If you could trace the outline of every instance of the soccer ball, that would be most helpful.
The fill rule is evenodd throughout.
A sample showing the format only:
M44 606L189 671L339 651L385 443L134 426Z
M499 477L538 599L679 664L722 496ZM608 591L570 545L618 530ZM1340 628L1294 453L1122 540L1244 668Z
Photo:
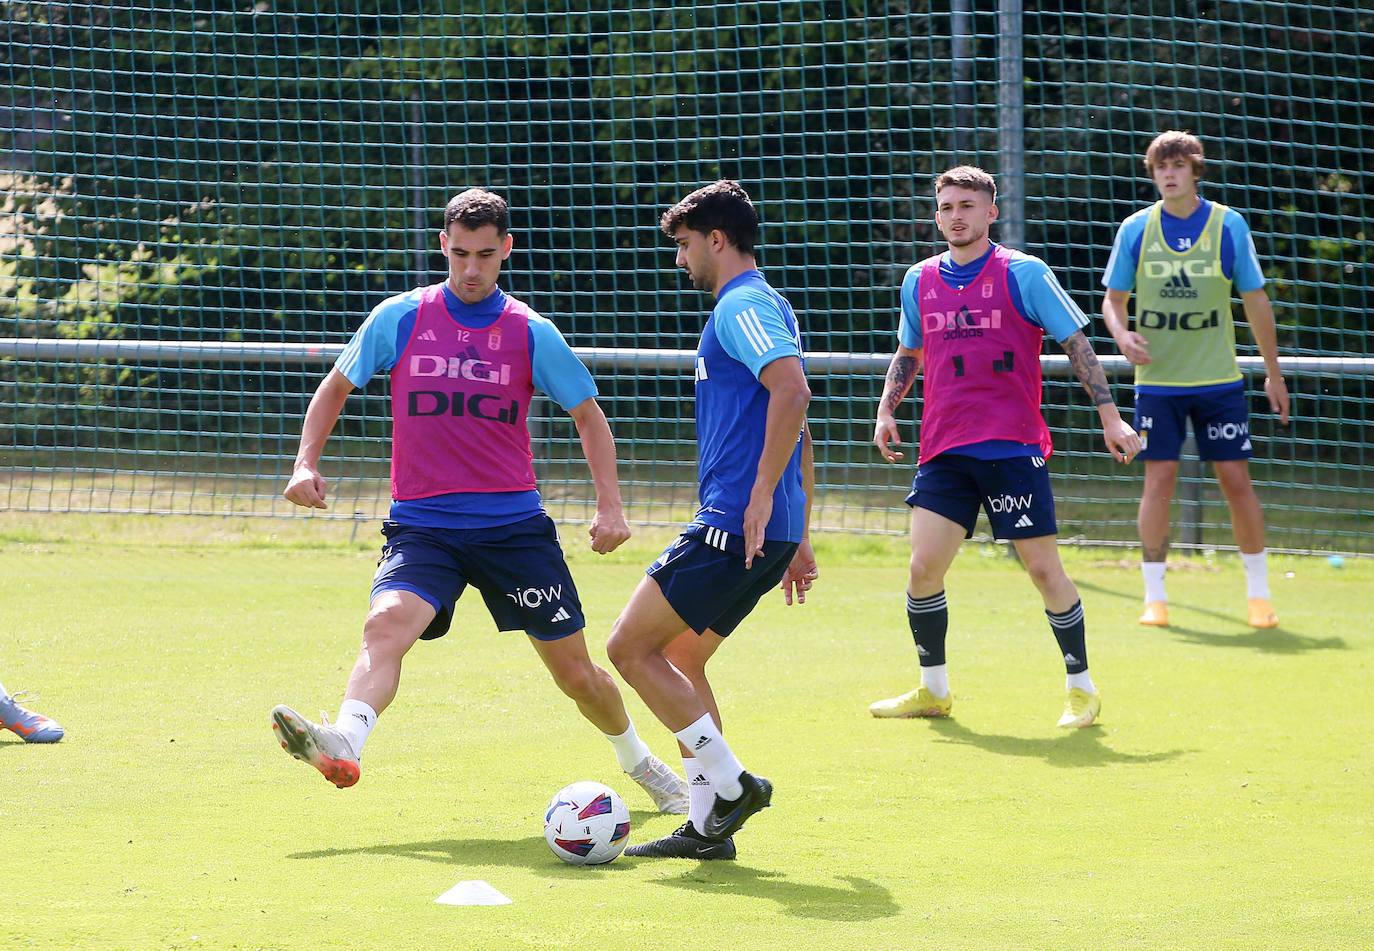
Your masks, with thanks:
M551 800L545 816L545 838L552 852L565 862L575 865L591 865L609 863L618 856L627 844L630 828L629 811L621 797L606 785L592 781L580 781L564 787Z

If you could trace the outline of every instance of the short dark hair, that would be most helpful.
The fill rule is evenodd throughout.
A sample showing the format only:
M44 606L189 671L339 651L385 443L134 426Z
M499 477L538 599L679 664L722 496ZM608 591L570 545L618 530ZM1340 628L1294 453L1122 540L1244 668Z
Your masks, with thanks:
M1205 170L1205 157L1203 145L1199 138L1185 131L1171 130L1160 134L1149 144L1144 157L1144 164L1148 172L1152 174L1155 166L1167 160L1178 158L1186 159L1190 162L1195 176L1201 179Z
M985 192L991 196L992 201L996 203L996 184L992 176L981 168L966 165L949 169L935 179L934 190L937 195L944 187L956 187Z
M486 225L494 225L499 235L503 236L509 231L510 221L508 203L497 194L481 188L470 188L454 196L447 204L444 215L444 228L446 232L455 221L468 231L474 231Z
M704 235L719 229L734 247L742 253L752 255L758 239L759 216L747 193L739 183L731 180L721 180L690 193L662 215L660 225L663 232L672 238L682 226Z

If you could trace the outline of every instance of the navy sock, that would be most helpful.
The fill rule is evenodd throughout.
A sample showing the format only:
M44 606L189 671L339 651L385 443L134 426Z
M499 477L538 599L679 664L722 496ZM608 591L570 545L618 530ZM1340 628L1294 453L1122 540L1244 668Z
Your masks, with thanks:
M1046 612L1052 631L1063 655L1067 674L1083 673L1088 668L1086 652L1084 614L1081 600L1062 613Z
M918 652L921 667L945 665L945 643L948 624L948 610L944 590L934 595L914 599L908 594L906 601L908 621Z

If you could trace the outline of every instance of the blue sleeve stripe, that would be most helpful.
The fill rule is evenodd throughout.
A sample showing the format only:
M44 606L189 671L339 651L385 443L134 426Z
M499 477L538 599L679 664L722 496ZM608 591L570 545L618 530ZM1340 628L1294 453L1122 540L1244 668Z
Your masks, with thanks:
M1067 294L1051 272L1047 271L1042 275L1042 278L1062 304L1076 326L1080 328L1088 324L1088 319L1072 299Z
M751 307L736 315L734 319L757 356L761 356L773 348L774 344L772 339L760 320L755 309Z

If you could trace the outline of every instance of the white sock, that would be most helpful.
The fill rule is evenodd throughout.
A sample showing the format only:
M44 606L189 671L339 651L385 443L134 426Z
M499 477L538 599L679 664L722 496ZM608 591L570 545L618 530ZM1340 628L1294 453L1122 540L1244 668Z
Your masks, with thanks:
M1145 586L1145 602L1160 602L1168 600L1165 585L1166 562L1141 562L1141 570Z
M378 715L372 707L363 701L354 699L345 699L340 706L334 725L347 739L356 756L360 758L363 746L376 723Z
M626 731L618 735L604 734L613 747L621 768L627 774L632 772L644 759L650 755L650 750L637 735L633 722L630 721Z
M713 803L715 793L697 758L684 756L682 760L689 789L689 810L688 819L699 833L703 827L705 819Z
M1267 551L1263 549L1256 553L1241 553L1241 558L1246 574L1248 598L1255 598L1268 599L1270 595L1267 567Z
M921 666L920 671L920 679L921 685L929 690L935 697L943 699L949 695L949 688L946 664L931 666Z
M1079 673L1066 675L1066 690L1077 688L1091 694L1096 694L1097 690L1087 670L1085 670Z
M743 769L742 765L733 753L712 720L710 714L706 713L696 721L674 734L685 749L693 751L702 769L706 774L716 794L727 800L733 800L742 796L743 790L738 778Z

